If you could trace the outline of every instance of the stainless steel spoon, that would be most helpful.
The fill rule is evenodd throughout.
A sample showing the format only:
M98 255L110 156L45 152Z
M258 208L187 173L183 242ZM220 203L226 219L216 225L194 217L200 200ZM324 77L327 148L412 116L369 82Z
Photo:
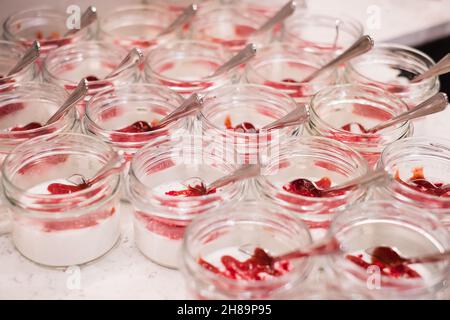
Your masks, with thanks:
M340 65L345 63L352 59L365 53L369 51L373 48L374 44L373 40L369 35L364 35L359 39L349 48L341 54L328 63L305 78L300 82L309 82L317 77L324 72L331 69L335 68Z
M95 6L89 6L81 16L80 27L79 29L72 29L66 32L63 37L67 37L72 35L87 27L97 20L97 10Z
M437 76L450 72L450 53L449 53L433 66L422 74L418 75L412 79L411 83L416 83L428 78L435 76Z
M158 37L171 33L177 29L190 21L196 14L198 7L196 4L192 4L186 8L168 27L161 31L158 35Z
M105 79L107 79L115 77L124 71L137 65L140 64L143 59L143 54L141 50L137 48L133 48L127 55L119 64L118 66L105 77Z
M39 57L41 48L40 44L38 41L34 41L31 46L16 64L16 65L7 72L6 76L11 76L19 72L24 69L30 65Z
M208 76L211 77L215 77L222 74L227 72L232 69L237 67L253 58L256 54L256 45L252 43L250 43L243 49L222 65L214 71L215 72Z
M157 125L153 128L161 128L184 117L191 115L200 110L203 104L203 100L198 94L194 93L188 98L177 108L172 112L159 121Z
M253 32L251 36L257 35L265 32L270 29L277 24L284 20L295 12L296 8L297 5L295 1L289 1L276 13L270 18L261 26L255 31Z

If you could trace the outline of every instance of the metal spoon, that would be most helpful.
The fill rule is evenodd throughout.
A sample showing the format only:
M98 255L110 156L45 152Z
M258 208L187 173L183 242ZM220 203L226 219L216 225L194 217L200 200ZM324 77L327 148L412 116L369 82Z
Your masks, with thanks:
M227 72L232 69L239 66L244 63L245 63L251 59L256 55L256 45L252 43L250 43L243 49L230 59L221 66L214 71L215 72L208 76L211 77L215 77L222 74Z
M421 263L430 263L439 262L445 260L450 259L450 250L438 253L416 257L409 258L405 258L401 256L395 251L389 247L374 247L376 248L367 249L366 252L374 257L381 262L390 267L395 267L401 265L405 265Z
M190 115L200 110L203 104L203 100L198 94L194 93L188 98L177 108L172 112L159 121L159 123L153 128L161 128L169 124L182 118Z
M133 48L114 70L109 73L105 78L106 79L112 78L118 75L124 71L137 65L143 60L143 54L141 50L137 48Z
M447 107L448 103L448 99L446 93L440 92L430 98L411 109L388 120L380 123L377 125L367 130L370 133L374 133L378 131L394 125L400 123L417 118L428 115L443 111Z
M72 93L66 100L63 104L44 125L48 125L58 120L62 117L69 112L69 110L85 97L88 92L88 82L86 78L83 78Z
M295 1L289 1L276 13L270 18L260 27L255 31L252 34L252 36L255 35L262 33L270 29L277 24L293 14L295 12L296 8L297 5Z
M285 127L297 125L305 123L309 118L309 112L306 104L303 104L283 117L263 127L262 129L267 131L275 129L279 129Z
M359 39L349 48L341 54L334 59L302 80L301 82L309 82L314 79L327 70L332 69L346 62L371 50L374 46L374 42L372 38L368 35L364 35Z
M158 34L158 37L171 33L191 20L196 14L198 7L196 4L192 4L186 8L170 25Z
M37 41L33 41L32 45L31 46L16 64L16 65L7 72L6 76L10 76L15 74L19 72L25 68L30 65L39 57L41 48L40 43Z
M349 180L344 183L330 187L331 188L324 189L324 191L337 191L345 189L349 189L354 187L357 186L363 186L372 184L377 181L381 181L390 178L389 176L384 169L377 169L373 171L371 171L359 177Z
M412 79L411 83L416 83L428 78L435 76L437 76L450 72L450 53L449 53L433 66L422 74L418 75Z
M97 20L97 10L95 6L89 6L81 16L80 27L79 29L72 29L66 32L63 37L67 37L72 35L87 27Z

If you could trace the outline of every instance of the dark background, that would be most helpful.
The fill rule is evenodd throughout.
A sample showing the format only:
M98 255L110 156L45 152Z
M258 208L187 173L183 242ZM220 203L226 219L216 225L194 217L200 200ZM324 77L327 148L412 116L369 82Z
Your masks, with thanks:
M429 43L422 46L417 47L417 49L421 50L429 55L437 62L448 53L450 53L450 34L448 37L435 41ZM450 97L450 74L445 74L440 77L441 83L441 91L446 92Z

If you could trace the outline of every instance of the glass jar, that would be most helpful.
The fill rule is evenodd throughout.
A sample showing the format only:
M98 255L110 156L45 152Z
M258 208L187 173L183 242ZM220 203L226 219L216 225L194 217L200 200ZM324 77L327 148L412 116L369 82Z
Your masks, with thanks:
M174 131L186 129L187 125L186 121L181 120L171 124L163 128L150 131L139 130L140 126L132 126L141 122L143 126L151 126L173 111L183 103L184 99L174 92L167 88L157 85L134 83L136 84L127 84L104 90L94 95L88 102L86 112L82 122L82 129L85 134L95 136L110 145L117 151L122 150L129 161L137 151L146 144L162 136L171 135Z
M132 161L129 177L129 193L134 210L134 229L136 245L143 254L156 263L169 268L178 268L182 239L186 228L194 218L198 217L229 202L236 202L245 194L244 183L233 183L207 193L193 193L197 188L201 188L201 182L207 184L235 170L235 165L226 162L222 150L215 148L213 143L202 140L195 141L193 136L185 135L177 138L164 138L157 142L150 144L138 151Z
M253 250L257 248L264 250L268 255L274 257L310 245L311 237L306 227L299 221L290 215L266 204L245 201L237 204L198 218L188 227L183 243L183 272L188 290L191 296L196 299L247 299L281 299L286 298L304 283L310 272L312 265L310 258L299 259L288 261L281 261L279 266L275 264L276 269L281 268L282 263L286 271L273 275L260 274L259 279L238 275L233 279L231 271L227 276L221 262L234 258L242 262L252 257Z
M414 137L398 141L386 147L381 156L378 165L379 168L383 168L394 178L387 184L377 189L376 196L380 198L388 199L420 208L434 214L444 222L450 228L450 185L447 189L446 194L443 186L441 195L430 191L439 191L439 185L444 186L450 183L450 140L439 138ZM429 182L425 185L426 189L420 188L420 182ZM419 184L410 181L411 178L418 180ZM422 192L428 189L431 193ZM431 187L427 187L428 183L432 183Z
M281 118L290 112L299 107L292 98L276 89L270 87L251 84L238 84L221 87L211 91L205 96L203 107L200 113L201 128L203 136L213 139L225 147L229 146L234 149L242 164L255 164L259 161L263 162L272 154L277 154L281 144L293 135L298 135L303 126L295 126L267 131L259 129Z
M3 184L6 198L13 211L12 239L19 252L32 261L46 266L59 267L83 264L99 258L111 249L119 239L120 231L119 201L118 194L121 179L119 174L112 174L92 185L85 182L74 184L75 177L86 179L93 177L106 163L112 159L115 153L110 147L98 139L78 134L55 134L32 139L20 145L5 159L3 167Z
M63 117L51 124L47 125L43 125L56 111L68 96L66 91L61 88L54 85L41 83L12 83L6 87L0 88L0 165L2 164L6 156L18 145L34 137L56 133L60 134L69 131L74 130L76 126L76 114L73 109L67 116ZM8 208L4 205L4 199L0 199L0 234L8 232L10 228L10 213Z
M137 68L131 68L122 72L118 75L104 80L105 77L116 68L116 67L128 54L126 50L111 44L100 42L81 42L62 47L51 52L45 60L44 65L44 80L58 85L71 92L76 88L80 80L86 77L89 83L89 90L87 95L83 101L78 104L78 110L82 116L84 113L86 104L93 95L103 90L112 88L114 85L127 84L137 81Z
M91 39L91 28L86 28L66 37L65 35L68 30L66 24L68 16L64 11L55 10L50 8L35 8L18 12L8 17L3 24L4 38L7 40L19 43L29 47L35 39L41 43L41 49L40 62L52 50L58 47L68 44Z
M365 131L380 123L408 110L407 105L401 100L390 93L376 87L360 85L338 85L321 90L312 98L310 108L310 120L307 128L310 134L332 138L340 141L348 145L357 151L368 161L371 166L375 165L383 149L392 142L411 136L414 128L409 121L370 134Z
M136 5L114 8L114 10L100 19L99 39L124 47L130 51L134 46L145 50L150 49L159 44L171 40L175 40L180 34L175 32L159 37L157 35L172 23L176 19L177 15L166 7L161 5Z
M303 48L307 48L315 53L335 56L341 53L347 49L357 40L363 35L363 27L360 22L346 16L341 16L321 15L305 13L301 13L293 16L286 20L282 41Z
M342 208L362 200L366 192L366 188L358 188L334 193L315 196L307 195L296 189L291 188L302 179L306 179L314 183L319 190L334 185L338 185L363 175L368 172L368 166L365 160L355 151L344 144L334 140L320 137L298 137L283 145L276 156L268 159L267 164L262 171L262 175L256 179L256 187L261 199L269 202L288 211L303 221L310 229L313 239L320 239L326 232L335 213L335 209Z
M330 228L330 235L336 238L340 244L341 253L328 257L330 266L335 270L337 279L332 280L341 282L344 288L361 290L376 299L416 299L420 298L431 299L434 295L443 285L449 271L450 261L423 264L419 263L395 268L387 266L373 259L367 251L372 250L379 246L392 248L400 257L417 257L442 252L450 249L450 235L446 229L436 217L424 211L398 203L379 201L370 201L348 208L336 217Z
M15 66L18 61L22 58L26 50L21 46L15 43L7 41L0 40L0 87L7 84L17 82L25 82L29 81L34 80L37 75L37 71L35 65L30 66L11 76L6 76L10 69Z
M314 72L327 62L323 58L306 50L300 49L297 47L282 43L276 43L259 50L256 57L247 64L246 72L244 78L246 82L269 86L279 90L291 96L297 102L309 103L312 96L318 91L323 88L337 83L337 72L333 71L324 73L309 83L302 82L302 80Z
M235 77L236 71L232 70L217 76L209 76L220 66L230 59L231 53L224 48L218 45L210 43L198 41L175 41L159 46L150 52L145 63L145 77L147 82L160 84L166 86L180 94L187 97L193 93L201 92L215 88L222 85L231 83Z
M191 24L190 34L193 39L200 40L221 45L227 48L233 52L237 52L243 49L248 44L251 37L251 42L259 46L267 45L272 39L273 35L273 30L267 31L256 36L252 37L252 33L265 23L267 18L261 15L256 15L243 5L228 5L214 6L207 8L210 10L201 10Z
M400 98L407 103L410 108L431 97L439 91L440 85L438 76L426 79L417 83L410 82L415 76L424 72L435 64L433 60L424 53L416 49L400 45L392 44L381 44L376 46L369 52L361 56L351 60L348 64L345 74L345 80L352 83L358 83L376 86L390 92Z

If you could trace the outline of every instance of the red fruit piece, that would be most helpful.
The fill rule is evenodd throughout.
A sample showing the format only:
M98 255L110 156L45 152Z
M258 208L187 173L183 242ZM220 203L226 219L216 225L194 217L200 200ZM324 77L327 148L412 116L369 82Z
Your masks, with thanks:
M235 28L235 34L240 37L245 38L249 37L249 36L255 32L255 28L251 27L252 26L240 25L236 25Z
M148 123L145 121L137 121L131 125L121 129L116 130L114 130L118 132L129 133L133 133L148 132L153 130L152 126Z
M313 183L313 182L307 179L302 178L294 180L283 186L283 188L285 191L307 197L321 198L324 197L332 197L342 195L348 190L346 189L330 191L325 190L331 187L331 181L329 178L325 177L321 179Z
M254 127L256 126L249 122L244 122L233 127L232 122L230 116L227 116L225 119L224 124L227 130L235 130L236 132L247 133L257 133L260 131Z
M423 168L419 167L413 169L413 174L411 178L406 182L401 179L398 170L395 175L395 179L402 184L417 191L428 194L440 197L446 197L444 198L450 197L450 186L445 186L444 183L432 183L426 179L424 173Z
M89 187L89 185L85 183L82 183L78 185L71 185L59 183L50 183L47 188L50 193L54 195L70 194L76 192L83 190Z
M19 127L14 127L10 130L13 131L24 131L31 130L39 128L43 127L42 126L40 123L34 122L32 122L22 127L18 126Z
M193 186L188 186L188 188L184 190L173 191L169 191L165 193L166 195L173 196L181 196L190 197L201 196L215 193L217 191L214 189L208 191L205 186L202 182L202 184Z

